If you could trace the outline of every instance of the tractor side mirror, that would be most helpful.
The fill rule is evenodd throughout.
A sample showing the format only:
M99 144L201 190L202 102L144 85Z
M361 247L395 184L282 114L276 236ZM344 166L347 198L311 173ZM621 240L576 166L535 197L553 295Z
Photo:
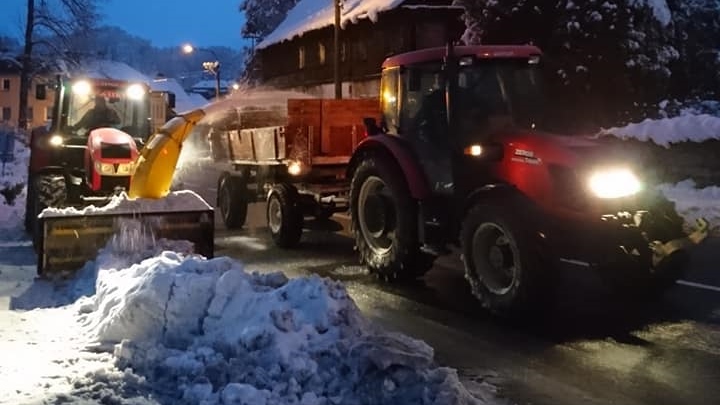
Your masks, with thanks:
M366 129L368 136L373 136L381 134L382 132L381 128L379 127L375 118L373 117L364 117L363 119L363 123Z

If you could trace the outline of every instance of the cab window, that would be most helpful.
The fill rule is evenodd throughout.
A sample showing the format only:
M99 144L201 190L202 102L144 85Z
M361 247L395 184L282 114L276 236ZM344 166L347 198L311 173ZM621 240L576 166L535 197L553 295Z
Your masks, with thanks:
M399 102L398 98L399 82L399 68L389 68L384 70L383 69L381 81L381 104L385 130L390 134L399 134Z

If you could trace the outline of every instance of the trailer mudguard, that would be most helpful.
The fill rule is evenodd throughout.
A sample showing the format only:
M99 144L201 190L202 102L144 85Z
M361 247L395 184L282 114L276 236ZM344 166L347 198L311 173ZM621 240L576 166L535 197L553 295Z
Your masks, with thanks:
M364 139L359 143L354 152L348 167L348 178L351 178L355 169L362 159L365 154L380 151L390 154L395 160L402 170L410 191L412 197L419 200L426 198L430 193L430 189L426 178L417 158L409 148L400 140L393 136L384 134L378 134Z
M132 198L146 198L157 199L168 195L181 150L182 144L189 135L196 124L206 113L201 109L196 109L173 118L161 127L159 131L151 137L140 153L130 185L128 196Z

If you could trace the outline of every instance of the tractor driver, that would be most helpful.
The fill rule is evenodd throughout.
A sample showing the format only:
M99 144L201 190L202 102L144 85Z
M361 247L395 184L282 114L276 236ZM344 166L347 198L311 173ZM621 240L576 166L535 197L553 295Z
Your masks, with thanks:
M120 119L116 111L108 106L104 96L95 96L95 105L88 111L82 117L73 127L74 129L84 128L90 131L97 128L110 126L120 124Z

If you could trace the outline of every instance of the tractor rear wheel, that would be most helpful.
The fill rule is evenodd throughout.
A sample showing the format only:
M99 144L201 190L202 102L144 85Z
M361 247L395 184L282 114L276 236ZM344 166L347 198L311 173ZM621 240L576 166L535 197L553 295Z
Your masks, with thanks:
M302 234L303 226L303 216L298 206L299 195L296 188L291 185L282 183L275 185L269 193L266 206L267 222L274 242L278 247L285 248L294 248L299 242Z
M521 315L531 310L541 289L538 282L540 256L534 254L534 248L522 225L517 222L512 214L495 206L480 204L469 210L463 222L460 237L466 279L470 282L473 295L490 311L499 315L510 316Z
M435 256L421 251L419 242L417 217L418 213L417 201L412 198L406 180L401 176L402 171L387 159L380 156L370 156L360 163L355 171L351 184L351 209L352 227L361 262L366 264L378 277L387 281L415 279L426 273L432 266Z
M245 179L225 173L218 181L218 190L217 203L224 224L227 229L239 229L245 224L247 217L249 194Z

